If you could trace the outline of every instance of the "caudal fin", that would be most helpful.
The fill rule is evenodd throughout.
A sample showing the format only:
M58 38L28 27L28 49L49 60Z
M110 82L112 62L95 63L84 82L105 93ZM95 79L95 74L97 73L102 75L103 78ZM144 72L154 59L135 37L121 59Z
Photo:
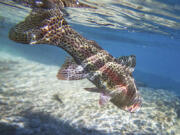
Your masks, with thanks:
M67 7L71 7L86 8L96 8L94 7L93 7L78 1L79 0L12 0L15 2L24 6L26 6L32 8L37 8L50 9L56 7L60 7L62 8Z
M55 45L60 44L63 39L65 34L65 30L69 30L72 31L70 27L63 17L64 15L64 7L83 7L94 8L92 7L82 3L77 3L76 0L13 0L16 2L30 7L33 9L29 16L26 17L24 21L16 25L12 28L11 29L9 33L9 38L14 41L21 43L28 44L48 44Z
M14 41L21 43L28 44L50 44L54 45L54 41L62 38L63 34L62 35L63 31L61 31L62 27L66 27L68 25L64 18L63 19L63 14L59 8L55 8L57 9L51 9L47 10L43 9L35 9L31 12L29 16L25 18L25 20L14 26L9 32L9 38Z

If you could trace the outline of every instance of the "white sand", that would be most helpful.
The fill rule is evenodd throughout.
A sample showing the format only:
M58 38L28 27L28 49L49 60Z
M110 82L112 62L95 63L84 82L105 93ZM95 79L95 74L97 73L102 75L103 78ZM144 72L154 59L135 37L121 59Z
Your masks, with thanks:
M99 93L94 93L86 91L82 88L89 87L93 87L93 85L86 79L78 81L63 81L57 80L56 75L59 67L55 66L49 66L25 59L21 57L14 56L4 52L0 52L0 119L1 133L8 134L8 133L21 135L22 134L61 135L66 134L116 134L136 134L140 135L145 134L176 134L180 133L180 123L176 113L180 107L180 101L174 94L164 90L156 90L149 88L140 87L139 90L144 99L143 106L139 112L133 114L120 110L110 103L103 107L100 107L98 103L99 97Z

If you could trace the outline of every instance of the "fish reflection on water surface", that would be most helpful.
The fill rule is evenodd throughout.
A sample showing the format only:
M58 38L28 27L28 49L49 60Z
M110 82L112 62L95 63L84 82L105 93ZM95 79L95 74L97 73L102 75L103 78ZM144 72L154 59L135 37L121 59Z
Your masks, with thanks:
M61 80L78 80L86 78L93 83L97 87L91 88L85 88L86 90L91 91L98 91L101 93L99 102L102 106L110 100L113 104L122 109L130 112L134 112L138 111L140 107L142 102L136 87L132 73L136 64L136 59L134 55L128 56L124 56L119 58L115 58L106 51L99 46L95 41L88 40L71 28L66 21L63 16L64 7L80 7L95 8L92 7L77 1L78 0L49 0L45 1L41 0L35 1L37 0L19 0L18 3L28 6L32 8L30 15L22 22L21 22L11 29L9 33L9 38L17 42L27 44L46 44L53 45L59 47L63 49L72 56L72 59L67 59L57 74L57 78Z

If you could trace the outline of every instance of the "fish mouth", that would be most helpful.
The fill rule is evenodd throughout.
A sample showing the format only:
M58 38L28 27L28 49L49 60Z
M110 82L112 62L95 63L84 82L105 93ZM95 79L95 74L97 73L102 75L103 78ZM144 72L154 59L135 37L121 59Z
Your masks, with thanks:
M139 111L142 105L142 100L139 94L138 93L132 102L133 103L129 106L126 106L124 110L129 111L127 112L135 113Z
M128 90L126 86L120 86L119 89L112 93L111 92L112 96L112 97L110 101L119 108L128 112L134 113L139 111L142 105L142 99L140 95L137 90L138 89L134 89L134 92L132 92L132 88L130 93L129 91L131 90Z
M125 107L124 110L132 113L135 113L139 111L142 105L142 99L140 95L134 82L133 80L133 83L129 83L129 84L126 88L126 93L124 93L127 100L129 100L129 101Z

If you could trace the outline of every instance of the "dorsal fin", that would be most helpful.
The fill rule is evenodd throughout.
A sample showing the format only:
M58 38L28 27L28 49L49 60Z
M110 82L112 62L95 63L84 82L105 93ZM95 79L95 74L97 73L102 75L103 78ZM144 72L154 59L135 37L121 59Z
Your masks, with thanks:
M136 65L136 56L135 55L132 55L128 56L122 56L118 58L115 59L117 63L121 64L131 69L130 71L133 72Z

